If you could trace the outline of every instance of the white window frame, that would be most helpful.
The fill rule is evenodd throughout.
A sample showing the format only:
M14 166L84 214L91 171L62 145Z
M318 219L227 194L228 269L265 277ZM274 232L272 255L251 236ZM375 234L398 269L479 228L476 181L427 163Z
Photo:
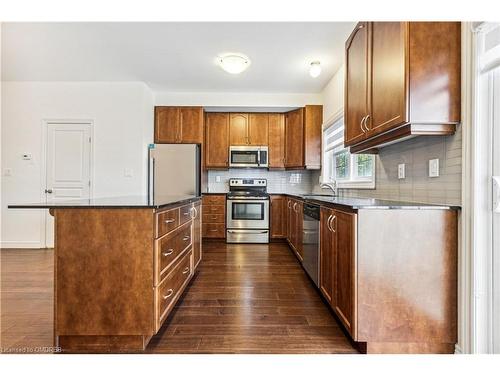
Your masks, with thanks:
M337 180L331 179L329 173L326 168L328 163L325 162L325 156L328 151L339 149L336 153L347 148L343 147L341 150L338 145L334 148L330 148L326 149L325 135L325 131L344 117L344 111L342 109L328 119L322 126L322 154L321 152L322 160L322 170L320 182L328 184L335 181L337 188L344 189L375 189L376 185L376 159L375 155L372 155L373 161L373 172L371 177L367 178L368 177L357 178L357 164L355 161L357 154L350 154L350 160L349 164L350 172L348 180L338 179Z

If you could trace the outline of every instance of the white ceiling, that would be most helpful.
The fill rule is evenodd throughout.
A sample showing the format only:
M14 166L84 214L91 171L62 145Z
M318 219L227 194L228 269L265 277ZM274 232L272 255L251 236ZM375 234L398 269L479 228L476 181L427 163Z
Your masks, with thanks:
M344 43L355 24L348 22L330 22L326 23L2 23L2 81L142 81L154 89L177 91L277 92L284 93L319 93L341 64L344 57ZM225 52L242 52L251 58L252 64L244 73L234 76L225 72L215 64L215 56ZM315 60L321 61L323 72L318 78L311 78L308 73L308 64Z

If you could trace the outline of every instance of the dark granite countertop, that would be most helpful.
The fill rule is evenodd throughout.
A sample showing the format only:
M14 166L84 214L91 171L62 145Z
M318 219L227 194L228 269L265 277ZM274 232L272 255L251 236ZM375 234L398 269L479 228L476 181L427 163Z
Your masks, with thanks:
M163 208L167 206L185 203L190 203L199 200L201 196L188 195L190 196L164 196L160 197L153 202L150 202L146 196L133 196L109 197L89 199L69 200L61 200L49 202L9 204L7 208L24 209L36 209L69 208L157 208Z
M348 207L352 209L450 209L459 210L460 206L442 205L400 201L386 200L370 198L340 197L335 197L327 195L301 194L287 194L289 193L283 195L285 195L301 199L307 202L332 206L339 206Z

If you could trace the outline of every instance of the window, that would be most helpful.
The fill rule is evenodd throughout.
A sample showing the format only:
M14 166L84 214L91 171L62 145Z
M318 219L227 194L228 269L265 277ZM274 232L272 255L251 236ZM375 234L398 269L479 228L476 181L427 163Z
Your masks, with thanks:
M357 154L350 154L343 144L344 134L344 124L343 113L335 117L337 118L328 126L323 129L323 159L322 182L325 183L336 181L339 188L360 188L371 189L375 188L375 158L373 155Z

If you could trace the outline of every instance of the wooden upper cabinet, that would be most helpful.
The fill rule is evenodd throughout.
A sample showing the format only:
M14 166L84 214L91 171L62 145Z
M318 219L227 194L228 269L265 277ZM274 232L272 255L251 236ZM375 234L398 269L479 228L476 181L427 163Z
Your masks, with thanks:
M322 124L323 119L322 114L323 110L323 106L319 105L308 105L302 108L292 111L285 114L285 167L292 169L306 168L307 169L321 169L321 146Z
M203 144L203 107L168 107L162 106L160 107L155 107L155 134L154 139L155 143L194 143Z
M263 146L268 146L268 133L269 115L266 113L250 113L248 116L249 120L248 125L248 142L250 145Z
M202 144L203 142L204 111L202 107L180 107L179 115L180 133L180 143L193 143Z
M371 92L375 94L371 95L371 113L366 121L366 128L369 135L379 134L391 128L407 122L406 104L407 100L407 52L408 22L373 22L371 26Z
M321 169L321 141L322 133L323 111L323 105L306 105L304 112L304 153L305 163L304 167L308 169Z
M286 136L285 153L285 168L304 168L304 109L299 107L299 109L286 113L285 118L285 132Z
M229 132L230 136L230 146L244 145L248 145L249 143L248 124L249 118L248 114L238 113L230 113L230 128Z
M179 138L179 116L180 112L179 107L155 107L154 143L177 143Z
M459 22L363 22L358 24L346 43L345 119L345 142L353 153L374 152L379 148L415 135L449 135L454 133L460 120L461 92L461 27Z
M270 236L272 239L285 238L287 234L287 200L285 196L281 195L270 195Z
M330 222L334 237L334 257L333 262L334 268L333 275L334 283L332 303L333 308L344 325L354 339L356 339L355 322L356 271L355 246L355 241L356 235L355 231L356 225L356 214L335 210L333 212L333 218Z
M274 113L276 114L269 114L268 121L268 136L269 158L269 169L283 169L285 166L285 118L284 114Z
M345 124L344 140L345 145L350 145L362 141L365 137L364 120L369 113L369 44L369 23L360 21L346 43L346 57L345 112L344 110Z
M229 113L207 113L205 121L206 131L205 162L206 168L211 168L215 169L220 168L228 168L229 150Z

